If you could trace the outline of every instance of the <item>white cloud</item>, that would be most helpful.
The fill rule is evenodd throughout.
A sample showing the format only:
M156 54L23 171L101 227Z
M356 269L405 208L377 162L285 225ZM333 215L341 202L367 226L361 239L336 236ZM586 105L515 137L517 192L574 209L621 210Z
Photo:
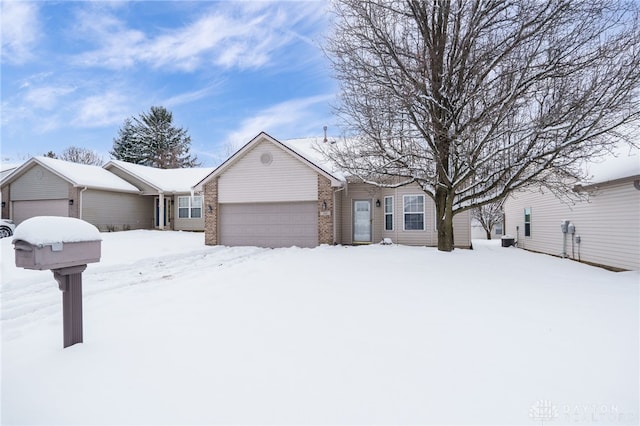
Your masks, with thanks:
M265 131L275 137L284 139L298 137L303 137L322 134L322 126L326 124L324 115L317 113L316 108L325 105L334 99L334 95L321 95L312 97L289 100L272 106L261 111L256 115L242 121L240 128L228 134L225 140L226 148L230 148L234 151L241 147L262 131Z
M51 110L57 107L61 98L75 91L75 88L62 86L58 87L51 86L49 87L29 87L24 97L24 100L30 107L45 110Z
M131 67L138 63L146 63L155 68L164 68L189 72L214 64L224 68L257 68L269 63L277 50L301 38L291 27L298 24L307 17L312 24L326 18L316 12L320 9L318 4L312 3L313 7L303 6L293 3L284 6L270 3L216 3L216 7L204 13L197 19L179 28L165 29L159 34L146 34L140 30L128 28L125 22L101 9L98 16L94 7L80 13L81 33L98 44L99 48L80 54L75 61L81 65L121 69Z
M200 90L184 93L179 94L166 99L159 103L167 107L173 107L181 105L190 103L209 96L214 92L217 86L215 85L211 85Z
M35 3L18 1L5 1L0 2L1 13L0 14L1 21L2 49L2 61L17 64L22 64L27 62L34 57L32 50L39 37L40 27L38 16L38 9Z
M126 117L130 108L130 101L128 97L117 91L109 91L102 94L87 97L79 101L74 105L75 113L75 117L71 124L80 127L100 127L118 124L122 123L123 117Z

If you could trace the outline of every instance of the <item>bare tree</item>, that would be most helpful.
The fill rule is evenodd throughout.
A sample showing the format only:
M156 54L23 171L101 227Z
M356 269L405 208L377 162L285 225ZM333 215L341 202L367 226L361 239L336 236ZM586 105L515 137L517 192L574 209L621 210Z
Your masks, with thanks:
M345 122L348 134L356 137L334 146L327 154L340 166L365 182L392 188L416 182L436 203L439 250L453 250L453 215L502 199L512 190L538 181L559 192L568 178L583 178L581 164L586 159L605 154L614 144L622 140L631 143L640 115L638 92L640 77L640 4L636 1L597 0L586 2L566 0L335 0L335 20L326 48L341 87L341 101L335 110Z
M485 231L488 240L491 240L491 234L494 227L503 222L503 200L475 207L471 211L471 217L479 222Z
M92 165L96 165L100 166L104 164L103 158L96 152L92 150L86 148L71 146L62 151L59 157L62 160L78 163Z

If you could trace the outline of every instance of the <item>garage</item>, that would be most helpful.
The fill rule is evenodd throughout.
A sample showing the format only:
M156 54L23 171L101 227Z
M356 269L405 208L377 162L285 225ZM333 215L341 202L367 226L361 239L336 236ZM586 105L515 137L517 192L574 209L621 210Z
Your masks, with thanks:
M220 244L230 246L288 247L292 246L303 247L314 247L318 245L318 233L317 202L258 203L219 204L219 232Z
M67 199L55 199L53 200L39 200L17 201L13 201L13 211L12 218L15 224L19 224L25 220L37 216L57 216L68 217L69 211L69 203Z

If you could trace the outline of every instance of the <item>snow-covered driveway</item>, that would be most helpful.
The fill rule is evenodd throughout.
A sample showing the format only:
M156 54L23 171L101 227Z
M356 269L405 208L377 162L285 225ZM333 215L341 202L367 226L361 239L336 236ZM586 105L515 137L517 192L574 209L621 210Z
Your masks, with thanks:
M279 249L205 247L202 233L134 231L104 234L102 263L90 265L84 275L84 343L62 350L61 295L50 272L16 270L9 239L2 239L2 424L534 424L637 424L639 409L639 273L615 273L565 260L499 247L496 243L476 242L477 249L440 253L431 248L392 246L295 248Z

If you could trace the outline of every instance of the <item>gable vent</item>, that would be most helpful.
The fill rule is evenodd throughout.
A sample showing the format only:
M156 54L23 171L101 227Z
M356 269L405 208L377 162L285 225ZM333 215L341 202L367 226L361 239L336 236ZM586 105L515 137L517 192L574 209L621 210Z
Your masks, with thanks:
M273 160L272 154L269 152L265 152L260 156L260 160L262 164L266 166L267 165L271 164Z

